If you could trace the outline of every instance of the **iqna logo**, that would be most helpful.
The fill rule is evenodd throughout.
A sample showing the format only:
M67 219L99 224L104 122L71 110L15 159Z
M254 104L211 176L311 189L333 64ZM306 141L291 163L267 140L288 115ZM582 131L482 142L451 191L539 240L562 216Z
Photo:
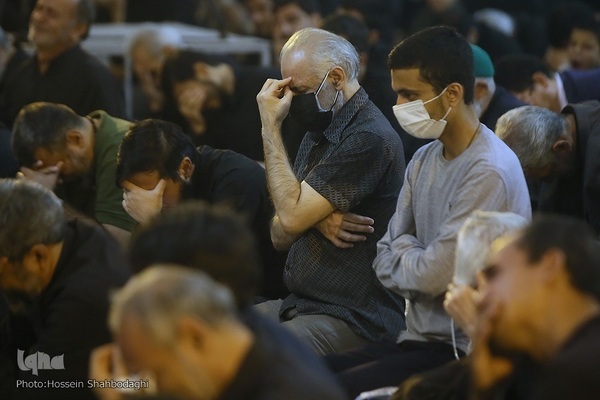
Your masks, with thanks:
M19 349L17 351L17 362L18 366L21 371L32 371L32 375L38 376L38 370L64 370L64 354L55 356L51 358L48 354L41 352L37 352L24 358L24 351Z

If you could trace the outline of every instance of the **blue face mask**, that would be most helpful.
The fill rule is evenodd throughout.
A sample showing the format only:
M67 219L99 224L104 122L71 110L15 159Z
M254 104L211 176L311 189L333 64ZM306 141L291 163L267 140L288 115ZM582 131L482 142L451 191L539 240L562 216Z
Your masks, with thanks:
M340 91L336 91L335 97L331 105L328 109L324 109L319 102L318 96L325 83L326 79L329 74L329 71L323 79L316 92L297 95L293 96L290 107L289 113L297 124L306 131L317 132L323 132L331 123L333 116L333 108L337 101Z

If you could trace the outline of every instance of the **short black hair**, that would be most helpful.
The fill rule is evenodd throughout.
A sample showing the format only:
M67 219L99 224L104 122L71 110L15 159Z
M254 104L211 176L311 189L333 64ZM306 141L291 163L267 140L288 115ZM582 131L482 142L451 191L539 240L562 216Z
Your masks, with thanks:
M463 86L465 104L470 104L473 100L475 79L474 75L472 50L467 40L454 29L442 26L437 26L424 29L408 37L395 47L388 56L388 64L391 70L419 68L421 78L433 86L438 94L450 84L456 82Z
M533 73L540 72L552 79L553 73L548 65L538 56L523 54L512 54L504 57L497 61L494 67L495 70L494 79L497 85L501 86L513 92L521 92L532 89L533 85Z
M169 178L177 181L181 180L178 171L182 160L187 156L195 165L197 152L192 141L181 129L178 125L157 119L146 119L132 125L125 135L121 143L117 157L116 182L119 187L123 181L140 172L158 171L161 178Z
M540 214L535 216L532 223L522 231L515 243L517 247L524 250L530 263L538 262L549 250L556 249L564 253L566 267L571 283L575 288L600 300L600 243L590 226L583 221L575 218L561 215L545 214Z
M242 218L224 206L213 206L203 202L195 201L181 204L162 213L134 235L130 247L130 263L133 269L138 272L155 263L171 263L185 266L203 271L219 282L229 287L235 295L239 307L243 308L251 304L256 293L261 271L256 241L252 233Z

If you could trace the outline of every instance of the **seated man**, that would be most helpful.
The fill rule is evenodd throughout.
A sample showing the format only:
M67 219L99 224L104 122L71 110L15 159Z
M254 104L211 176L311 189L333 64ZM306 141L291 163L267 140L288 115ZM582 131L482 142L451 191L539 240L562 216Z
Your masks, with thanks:
M0 119L9 126L13 124L16 116L21 108L32 102L43 101L65 104L73 109L79 114L84 115L97 110L104 110L116 117L124 117L125 107L122 87L104 64L94 56L82 49L81 42L88 36L95 14L94 0L37 0L29 18L28 40L35 45L35 52L33 56L22 63L13 71L0 92Z
M285 284L292 294L283 300L264 303L256 306L280 321L309 343L320 354L340 352L371 342L383 343L392 341L403 326L404 299L386 290L377 279L371 265L376 252L376 242L384 233L402 183L404 164L402 144L398 135L358 83L359 57L354 47L345 39L332 33L314 28L306 28L294 34L284 46L281 55L282 80L268 79L257 97L263 126L262 131L268 183L276 212L271 224L271 237L276 248L290 250L285 269ZM307 130L293 168L289 162L282 138L282 122L288 114Z
M471 104L474 96L473 52L466 39L449 27L434 27L416 33L396 46L389 56L393 87L398 94L395 114L403 128L414 136L436 140L418 150L408 166L405 181L399 196L395 213L383 238L379 241L373 267L384 286L407 299L406 329L400 332L395 346L364 348L328 360L351 395L379 387L397 385L411 375L445 364L454 358L453 341L450 319L443 307L443 296L454 272L454 255L458 230L473 211L510 211L529 219L531 215L530 202L524 177L516 156L489 128L479 122ZM456 339L459 354L467 350L468 338L458 331Z
M496 134L513 149L520 161L526 176L540 181L539 192L537 196L537 210L542 211L563 214L583 219L589 223L596 232L600 235L600 184L598 177L600 170L598 155L600 151L600 101L591 101L578 104L571 104L564 108L561 114L557 114L544 108L531 106L519 108L509 111L499 119Z
M279 77L279 73L275 68L240 65L225 57L198 52L181 50L170 55L165 62L161 79L162 90L166 100L162 118L178 124L189 134L196 145L205 144L215 148L232 150L258 161L264 161L262 142L260 118L255 96L266 79ZM289 157L294 158L303 134L292 121L286 121L284 131L284 139Z
M12 384L16 398L47 399L95 399L87 386L87 375L89 356L92 349L110 341L110 335L106 322L109 304L108 297L111 290L124 284L129 276L129 270L118 246L100 227L76 218L66 220L61 202L52 192L33 182L10 180L0 180L0 281L0 290L4 296L0 302L0 342L2 351L15 365L17 384ZM45 387L38 384L49 381L54 383Z
M600 397L600 381L597 373L600 366L600 248L594 233L582 222L565 216L548 216L535 219L531 225L516 234L497 241L483 274L484 278L480 288L481 298L478 307L481 314L480 328L473 349L472 371L474 387L479 394L489 395L514 369L513 362L489 350L492 343L496 349L524 352L538 362L542 368L538 376L532 381L533 389L529 398L535 400L559 400L567 399L592 400Z
M131 58L131 68L137 81L133 94L133 118L137 120L151 117L161 112L164 106L165 97L160 84L162 70L167 57L183 45L182 37L178 30L169 26L155 25L147 27L142 27L133 34L129 40L129 54Z
M309 368L267 337L258 336L240 321L231 292L202 272L173 265L155 265L136 275L114 298L109 321L116 340L116 346L99 348L93 355L91 375L100 380L104 379L111 366L117 361L117 354L121 354L124 369L130 374L149 372L156 378L158 392L176 395L183 400L210 399L246 399L339 400L344 398L335 383ZM101 399L119 399L107 391L97 390Z
M39 102L26 105L18 115L13 128L13 150L25 178L41 183L51 190L56 190L57 194L71 206L101 223L122 245L126 245L134 225L133 219L126 213L121 204L122 192L115 184L116 159L119 145L130 123L124 120L112 117L103 111L96 111L86 116L80 116L68 107L60 104Z
M511 109L522 106L526 104L502 87L496 84L494 77L495 71L491 60L487 52L478 46L471 44L474 60L474 65L475 85L473 106L480 121L490 129L494 131L498 118Z
M507 212L475 211L465 222L460 229L457 236L455 262L455 271L453 281L445 295L444 306L452 318L453 326L458 326L472 341L476 334L478 315L476 307L478 295L477 286L477 274L485 267L491 245L498 237L522 228L530 222L518 214ZM464 357L456 361L426 372L412 376L401 384L392 398L394 400L401 400L418 399L426 396L440 400L447 399L467 399L469 391L469 367L470 357ZM459 359L458 352L455 346L455 357Z
M273 213L266 186L265 171L258 163L232 151L212 149L208 146L195 147L188 136L184 134L178 126L168 122L150 119L133 124L121 143L117 165L116 182L124 188L123 204L128 213L141 224L145 224L162 210L176 205L181 201L190 199L203 200L211 204L222 204L240 213L257 238L264 273L263 290L260 294L270 298L277 297L285 293L282 281L282 271L286 253L276 251L269 239L269 221Z
M273 346L278 347L282 357L294 359L323 379L327 385L334 379L321 362L308 347L282 326L257 312L251 306L258 289L261 271L259 256L255 238L240 216L224 207L212 206L202 202L189 202L165 211L138 231L130 246L130 264L138 272L156 263L178 264L202 271L232 290L242 320L257 338L269 340Z

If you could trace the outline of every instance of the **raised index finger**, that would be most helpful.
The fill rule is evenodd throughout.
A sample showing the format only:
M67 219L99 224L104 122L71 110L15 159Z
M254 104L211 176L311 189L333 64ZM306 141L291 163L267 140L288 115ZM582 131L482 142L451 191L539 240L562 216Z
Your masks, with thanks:
M277 91L278 92L285 87L288 86L291 81L291 77L289 77L281 80L273 79L267 79L262 88L261 91L262 92L269 90L273 91L273 92Z

